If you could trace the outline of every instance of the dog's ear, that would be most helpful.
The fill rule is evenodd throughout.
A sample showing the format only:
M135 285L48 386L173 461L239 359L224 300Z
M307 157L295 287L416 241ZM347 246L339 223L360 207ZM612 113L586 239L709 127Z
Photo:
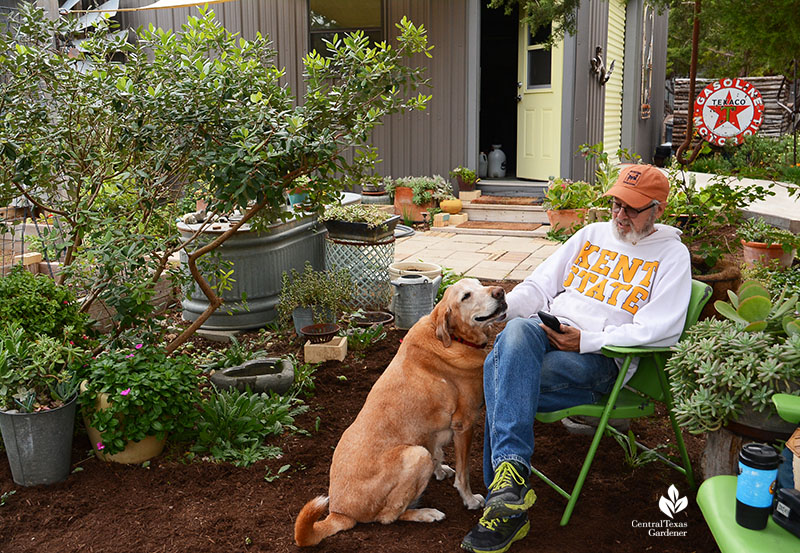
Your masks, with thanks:
M450 307L445 308L443 305L436 308L433 315L437 338L443 343L444 347L448 347L451 345L450 328L450 319L451 311Z

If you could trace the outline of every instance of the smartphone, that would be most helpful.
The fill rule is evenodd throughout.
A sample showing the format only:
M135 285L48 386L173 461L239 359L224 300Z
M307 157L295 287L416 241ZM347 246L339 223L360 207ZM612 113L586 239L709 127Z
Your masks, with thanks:
M557 317L543 311L539 311L537 314L538 316L545 325L556 332L563 333L563 332L560 328L561 324Z

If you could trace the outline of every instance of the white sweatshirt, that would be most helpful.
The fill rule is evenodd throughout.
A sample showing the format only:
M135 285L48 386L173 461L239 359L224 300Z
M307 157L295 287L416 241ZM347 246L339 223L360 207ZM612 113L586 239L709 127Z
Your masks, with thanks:
M618 240L613 235L610 221L588 225L581 229L508 294L506 319L535 316L539 310L548 311L563 322L581 329L580 353L596 353L605 345L628 346L670 346L677 342L682 332L691 292L691 269L689 252L680 240L681 231L670 226L657 224L653 233L639 241L636 245Z

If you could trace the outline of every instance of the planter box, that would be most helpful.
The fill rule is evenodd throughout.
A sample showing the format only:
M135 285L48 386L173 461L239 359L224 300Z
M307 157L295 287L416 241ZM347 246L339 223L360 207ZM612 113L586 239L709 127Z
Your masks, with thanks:
M360 222L351 222L336 220L329 220L323 222L328 231L329 237L333 239L357 242L377 242L392 237L396 226L400 220L400 216L394 215L380 225L373 227L369 227L366 223Z

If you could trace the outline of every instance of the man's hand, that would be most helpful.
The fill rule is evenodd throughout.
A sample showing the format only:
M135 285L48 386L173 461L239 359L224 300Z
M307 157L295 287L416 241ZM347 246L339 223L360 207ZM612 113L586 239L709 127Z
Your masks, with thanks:
M552 346L562 351L571 351L580 352L580 330L572 326L561 324L560 328L562 333L556 332L545 325L540 323L540 327L545 331Z

